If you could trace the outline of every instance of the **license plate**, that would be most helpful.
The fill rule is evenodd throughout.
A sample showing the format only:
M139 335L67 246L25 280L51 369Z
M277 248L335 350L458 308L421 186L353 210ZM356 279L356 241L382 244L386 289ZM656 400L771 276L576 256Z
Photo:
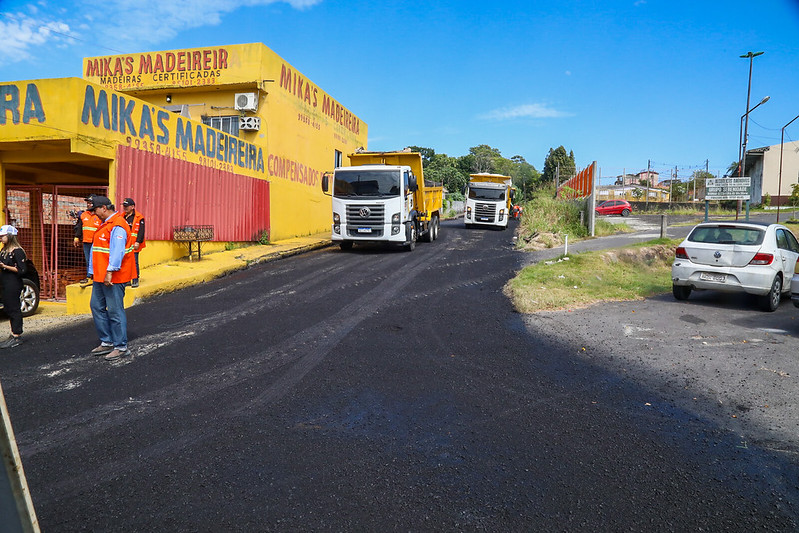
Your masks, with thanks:
M719 282L724 283L726 280L726 274L718 274L708 273L702 272L704 273L700 273L700 280L707 281Z
M359 232L357 233L370 233L372 232L372 228L368 227L359 227L357 231Z

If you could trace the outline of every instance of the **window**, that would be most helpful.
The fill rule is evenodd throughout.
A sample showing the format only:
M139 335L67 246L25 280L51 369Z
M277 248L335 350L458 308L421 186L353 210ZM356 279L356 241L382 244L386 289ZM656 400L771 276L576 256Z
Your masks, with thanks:
M785 235L787 239L788 243L788 249L794 252L799 253L799 244L796 239L794 235L790 232L786 232Z
M334 168L337 168L343 166L343 155L341 151L337 150L335 150L334 157Z
M213 117L209 116L203 116L202 119L203 124L223 131L233 136L238 137L239 133L239 118L238 114L233 116L217 116Z

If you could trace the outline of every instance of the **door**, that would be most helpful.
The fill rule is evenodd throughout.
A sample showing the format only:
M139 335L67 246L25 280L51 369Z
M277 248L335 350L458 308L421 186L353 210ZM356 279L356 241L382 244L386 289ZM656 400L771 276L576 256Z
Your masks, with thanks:
M86 277L87 269L82 243L75 244L73 239L75 223L79 213L86 207L85 197L91 194L107 195L107 187L89 187L44 185L40 186L10 185L6 191L6 221L18 229L18 238L27 255L33 262L39 274L40 280L40 295L41 299L62 300L66 299L66 286Z

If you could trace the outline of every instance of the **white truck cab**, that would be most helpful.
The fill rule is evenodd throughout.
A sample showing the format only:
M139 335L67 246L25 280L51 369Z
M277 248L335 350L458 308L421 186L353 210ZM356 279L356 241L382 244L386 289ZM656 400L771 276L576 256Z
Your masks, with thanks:
M491 226L507 228L511 213L513 192L512 179L508 176L493 174L482 173L470 175L470 181L465 192L464 222L466 227L483 226Z
M350 155L353 166L336 168L332 176L332 210L333 214L331 240L338 243L342 249L349 249L356 242L383 242L404 245L409 250L413 250L420 236L431 242L438 236L443 187L426 185L421 177L421 157L419 153L405 152L374 153L364 152ZM328 193L330 175L323 177L322 189Z

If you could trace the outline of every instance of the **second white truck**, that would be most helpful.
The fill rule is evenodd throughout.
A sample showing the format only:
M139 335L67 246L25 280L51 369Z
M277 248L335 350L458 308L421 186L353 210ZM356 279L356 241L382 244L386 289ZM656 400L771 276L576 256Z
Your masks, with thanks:
M465 202L464 221L467 228L476 226L499 227L503 229L507 228L513 204L513 194L515 190L512 185L512 177L498 174L481 173L470 175L470 180L465 192Z

